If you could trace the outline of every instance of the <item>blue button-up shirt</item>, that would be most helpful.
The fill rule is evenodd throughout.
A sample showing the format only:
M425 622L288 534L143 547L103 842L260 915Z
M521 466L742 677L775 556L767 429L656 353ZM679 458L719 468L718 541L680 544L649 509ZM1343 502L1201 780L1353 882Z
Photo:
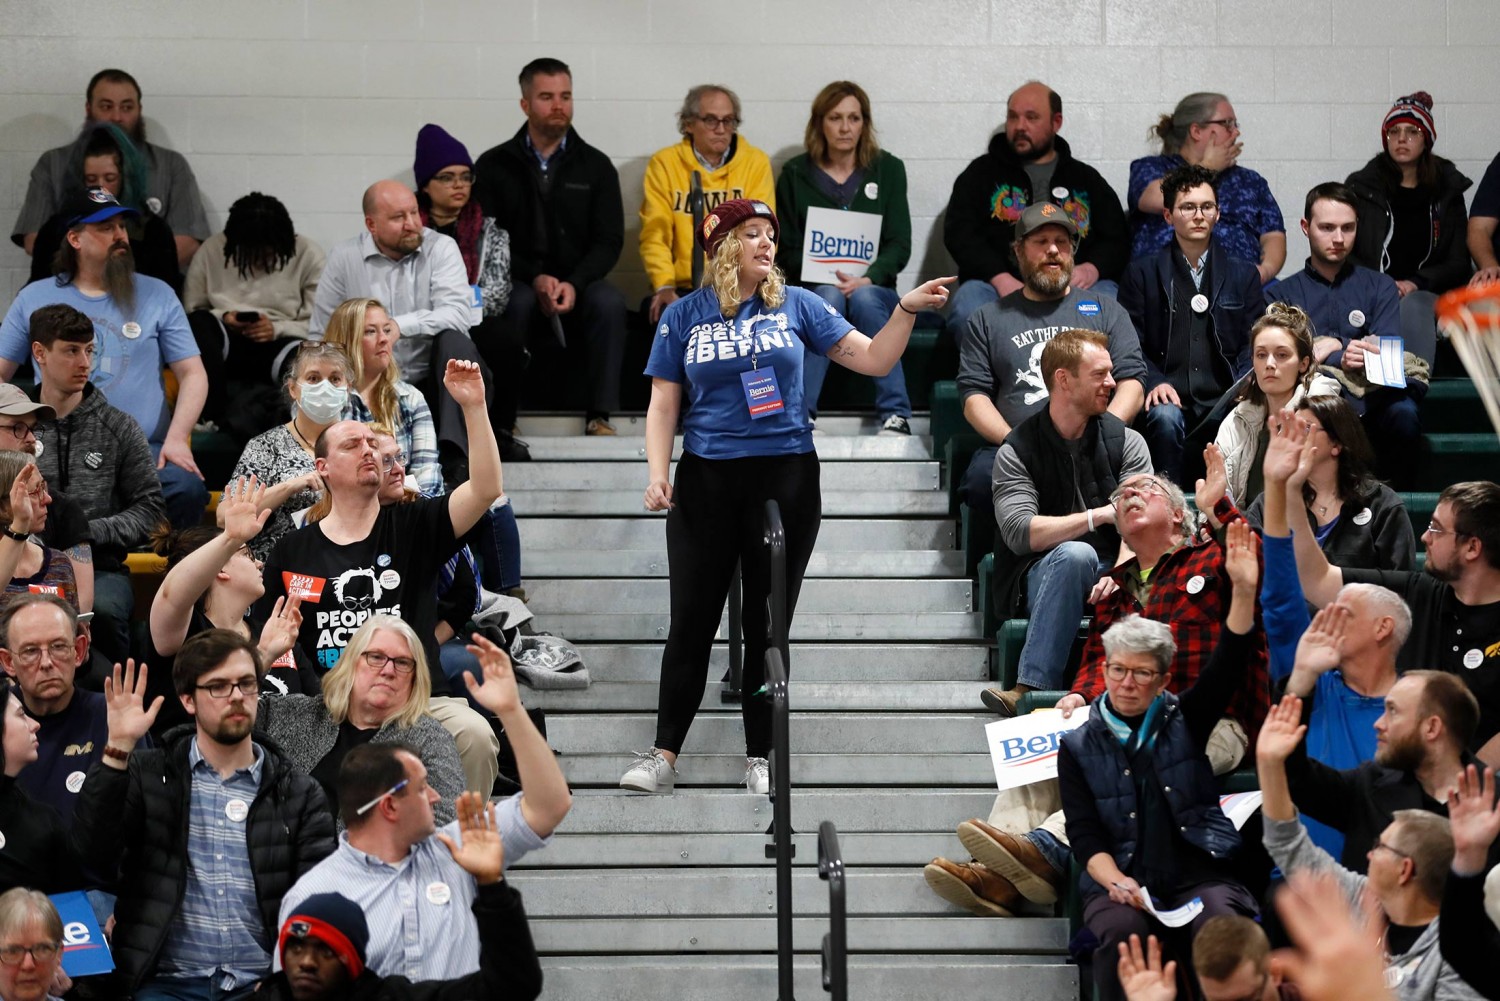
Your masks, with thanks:
M223 779L202 755L195 736L188 757L191 786L188 835L188 863L183 900L172 923L159 963L160 975L173 978L215 978L215 986L226 990L247 986L270 972L270 942L260 914L246 835L249 814L259 792L264 763L264 749L254 745L255 762Z

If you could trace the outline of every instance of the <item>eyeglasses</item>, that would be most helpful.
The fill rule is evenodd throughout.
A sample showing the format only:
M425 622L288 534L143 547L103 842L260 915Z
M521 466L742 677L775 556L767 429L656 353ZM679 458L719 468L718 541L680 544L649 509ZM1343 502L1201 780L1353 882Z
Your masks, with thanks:
M728 116L722 118L710 115L698 115L695 119L712 132L724 128L732 131L737 128L741 121L738 117Z
M1219 125L1230 131L1235 131L1239 128L1237 118L1229 118L1225 119L1217 119L1209 120L1199 123L1204 126Z
M18 440L24 441L28 438L35 438L34 426L19 421L12 424L6 425L0 424L0 428L8 432Z
M1212 201L1200 204L1188 203L1182 203L1177 206L1177 211L1188 217L1200 215L1207 216L1218 214L1218 205Z
M400 465L405 468L407 461L406 454L399 452L392 455L385 455L381 456L380 461L383 469L387 471L391 470L395 465Z
M384 669L388 663L393 667L397 674L404 675L413 673L415 669L415 659L408 657L392 657L380 651L366 650L360 655L366 664L378 672Z
M1127 675L1131 676L1136 683L1144 686L1152 683L1162 672L1146 669L1130 669L1121 664L1105 663L1105 675L1109 680L1122 681Z
M75 655L75 647L73 642L59 640L45 646L33 645L23 646L12 654L13 661L20 666L33 667L40 663L42 653L46 653L50 662L54 664L71 663Z
M1112 506L1117 506L1122 499L1128 494L1143 495L1147 496L1154 495L1165 497L1169 496L1168 491L1155 479L1148 477L1143 480L1130 483L1116 488L1110 496L1110 502Z
M1383 840L1378 839L1374 844L1370 850L1372 852L1380 850L1386 850L1403 859L1414 860L1412 855L1383 842Z
M1419 128L1407 126L1396 126L1387 130L1385 134L1388 139L1396 140L1405 139L1415 139L1423 137L1424 133Z
M393 796L407 786L409 781L408 779L403 779L387 790L361 806L356 811L356 816L362 816L367 812L372 809L383 799L388 796Z
M449 172L445 172L433 176L431 180L446 186L452 186L456 184L468 186L473 184L476 178L473 172L465 172L456 174Z
M1454 529L1451 530L1442 528L1434 521L1429 521L1424 534L1429 534L1435 536L1445 534L1454 534L1456 538L1463 536L1467 536L1471 533L1464 533Z
M207 684L194 686L198 690L207 691L210 696L216 699L222 699L229 698L233 691L237 690L244 696L253 697L258 695L260 686L259 679L255 677L246 677L236 682L225 679L218 679Z
M28 947L14 944L10 945L0 946L0 962L8 966L15 966L21 963L25 955L29 953L36 964L40 965L51 961L60 952L60 943L54 942L43 942Z

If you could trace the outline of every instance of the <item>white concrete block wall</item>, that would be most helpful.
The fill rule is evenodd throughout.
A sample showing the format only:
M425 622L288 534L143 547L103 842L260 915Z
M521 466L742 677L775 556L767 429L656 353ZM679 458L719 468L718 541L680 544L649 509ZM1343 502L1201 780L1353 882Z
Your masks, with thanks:
M83 85L106 64L126 68L142 81L150 135L190 157L216 228L234 199L255 188L285 200L300 230L326 247L360 229L359 194L375 178L409 178L415 133L428 120L445 125L477 156L520 126L515 74L528 59L550 54L574 67L575 124L587 140L612 155L620 171L627 216L627 244L615 277L633 298L645 292L636 246L640 182L650 153L674 140L674 110L688 86L709 80L735 87L745 103L745 136L780 163L798 151L811 97L829 80L848 76L870 91L884 146L907 161L916 250L903 284L950 267L941 243L941 216L954 176L981 151L1003 118L1005 96L1028 77L1051 83L1065 99L1064 136L1124 194L1130 160L1152 151L1145 138L1149 124L1191 90L1228 92L1244 125L1244 162L1265 174L1288 220L1290 269L1306 255L1296 220L1309 185L1344 176L1377 152L1379 119L1395 95L1425 88L1437 98L1438 149L1476 181L1500 145L1500 11L1493 0L1076 0L1044 9L1024 0L266 0L0 0L0 221L9 235L36 155L69 139L81 119ZM0 302L7 303L25 279L28 260L6 240L0 248Z

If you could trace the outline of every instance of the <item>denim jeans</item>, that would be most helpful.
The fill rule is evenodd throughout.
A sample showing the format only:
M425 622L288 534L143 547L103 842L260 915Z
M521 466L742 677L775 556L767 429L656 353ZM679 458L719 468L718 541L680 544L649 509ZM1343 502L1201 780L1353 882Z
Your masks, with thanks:
M209 496L208 488L203 478L168 461L157 472L162 491L167 518L174 529L181 530L202 524ZM154 461L159 460L161 444L155 443L150 445Z
M1090 544L1079 541L1067 541L1053 548L1027 572L1029 625L1018 668L1018 683L1034 689L1055 690L1062 688L1068 664L1068 658L1089 591L1107 567Z
M884 327L897 307L899 296L894 289L872 285L859 287L847 299L835 285L820 285L811 289L864 334L873 337ZM875 376L877 414L882 421L893 415L911 417L911 407L902 366L899 359L891 372L884 376ZM831 362L827 357L808 349L804 358L804 393L808 412L814 416L818 410L818 399Z
M1182 487L1182 469L1187 427L1186 416L1178 406L1168 403L1159 403L1142 412L1140 417L1141 429L1148 445L1153 466L1156 471Z

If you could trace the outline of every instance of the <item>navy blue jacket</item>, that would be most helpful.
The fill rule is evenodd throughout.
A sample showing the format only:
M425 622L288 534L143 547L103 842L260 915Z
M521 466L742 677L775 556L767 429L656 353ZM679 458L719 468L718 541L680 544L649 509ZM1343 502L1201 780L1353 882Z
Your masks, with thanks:
M1280 281L1265 291L1266 302L1284 301L1303 309L1312 320L1314 337L1337 337L1345 346L1351 340L1383 336L1401 336L1400 298L1394 279L1382 273L1347 262L1331 284L1315 271L1309 258L1303 270ZM1342 349L1329 356L1323 364L1334 366L1341 365ZM1357 310L1362 318L1362 324L1352 323L1351 318Z
M1173 285L1177 277L1173 257L1182 253L1175 240L1155 255L1131 260L1120 283L1118 302L1127 310L1136 328L1147 367L1146 393L1168 381L1165 369L1169 351L1173 306ZM1217 241L1209 243L1207 296L1213 323L1214 345L1236 380L1251 368L1250 328L1262 314L1264 306L1258 272L1253 264L1229 257Z

